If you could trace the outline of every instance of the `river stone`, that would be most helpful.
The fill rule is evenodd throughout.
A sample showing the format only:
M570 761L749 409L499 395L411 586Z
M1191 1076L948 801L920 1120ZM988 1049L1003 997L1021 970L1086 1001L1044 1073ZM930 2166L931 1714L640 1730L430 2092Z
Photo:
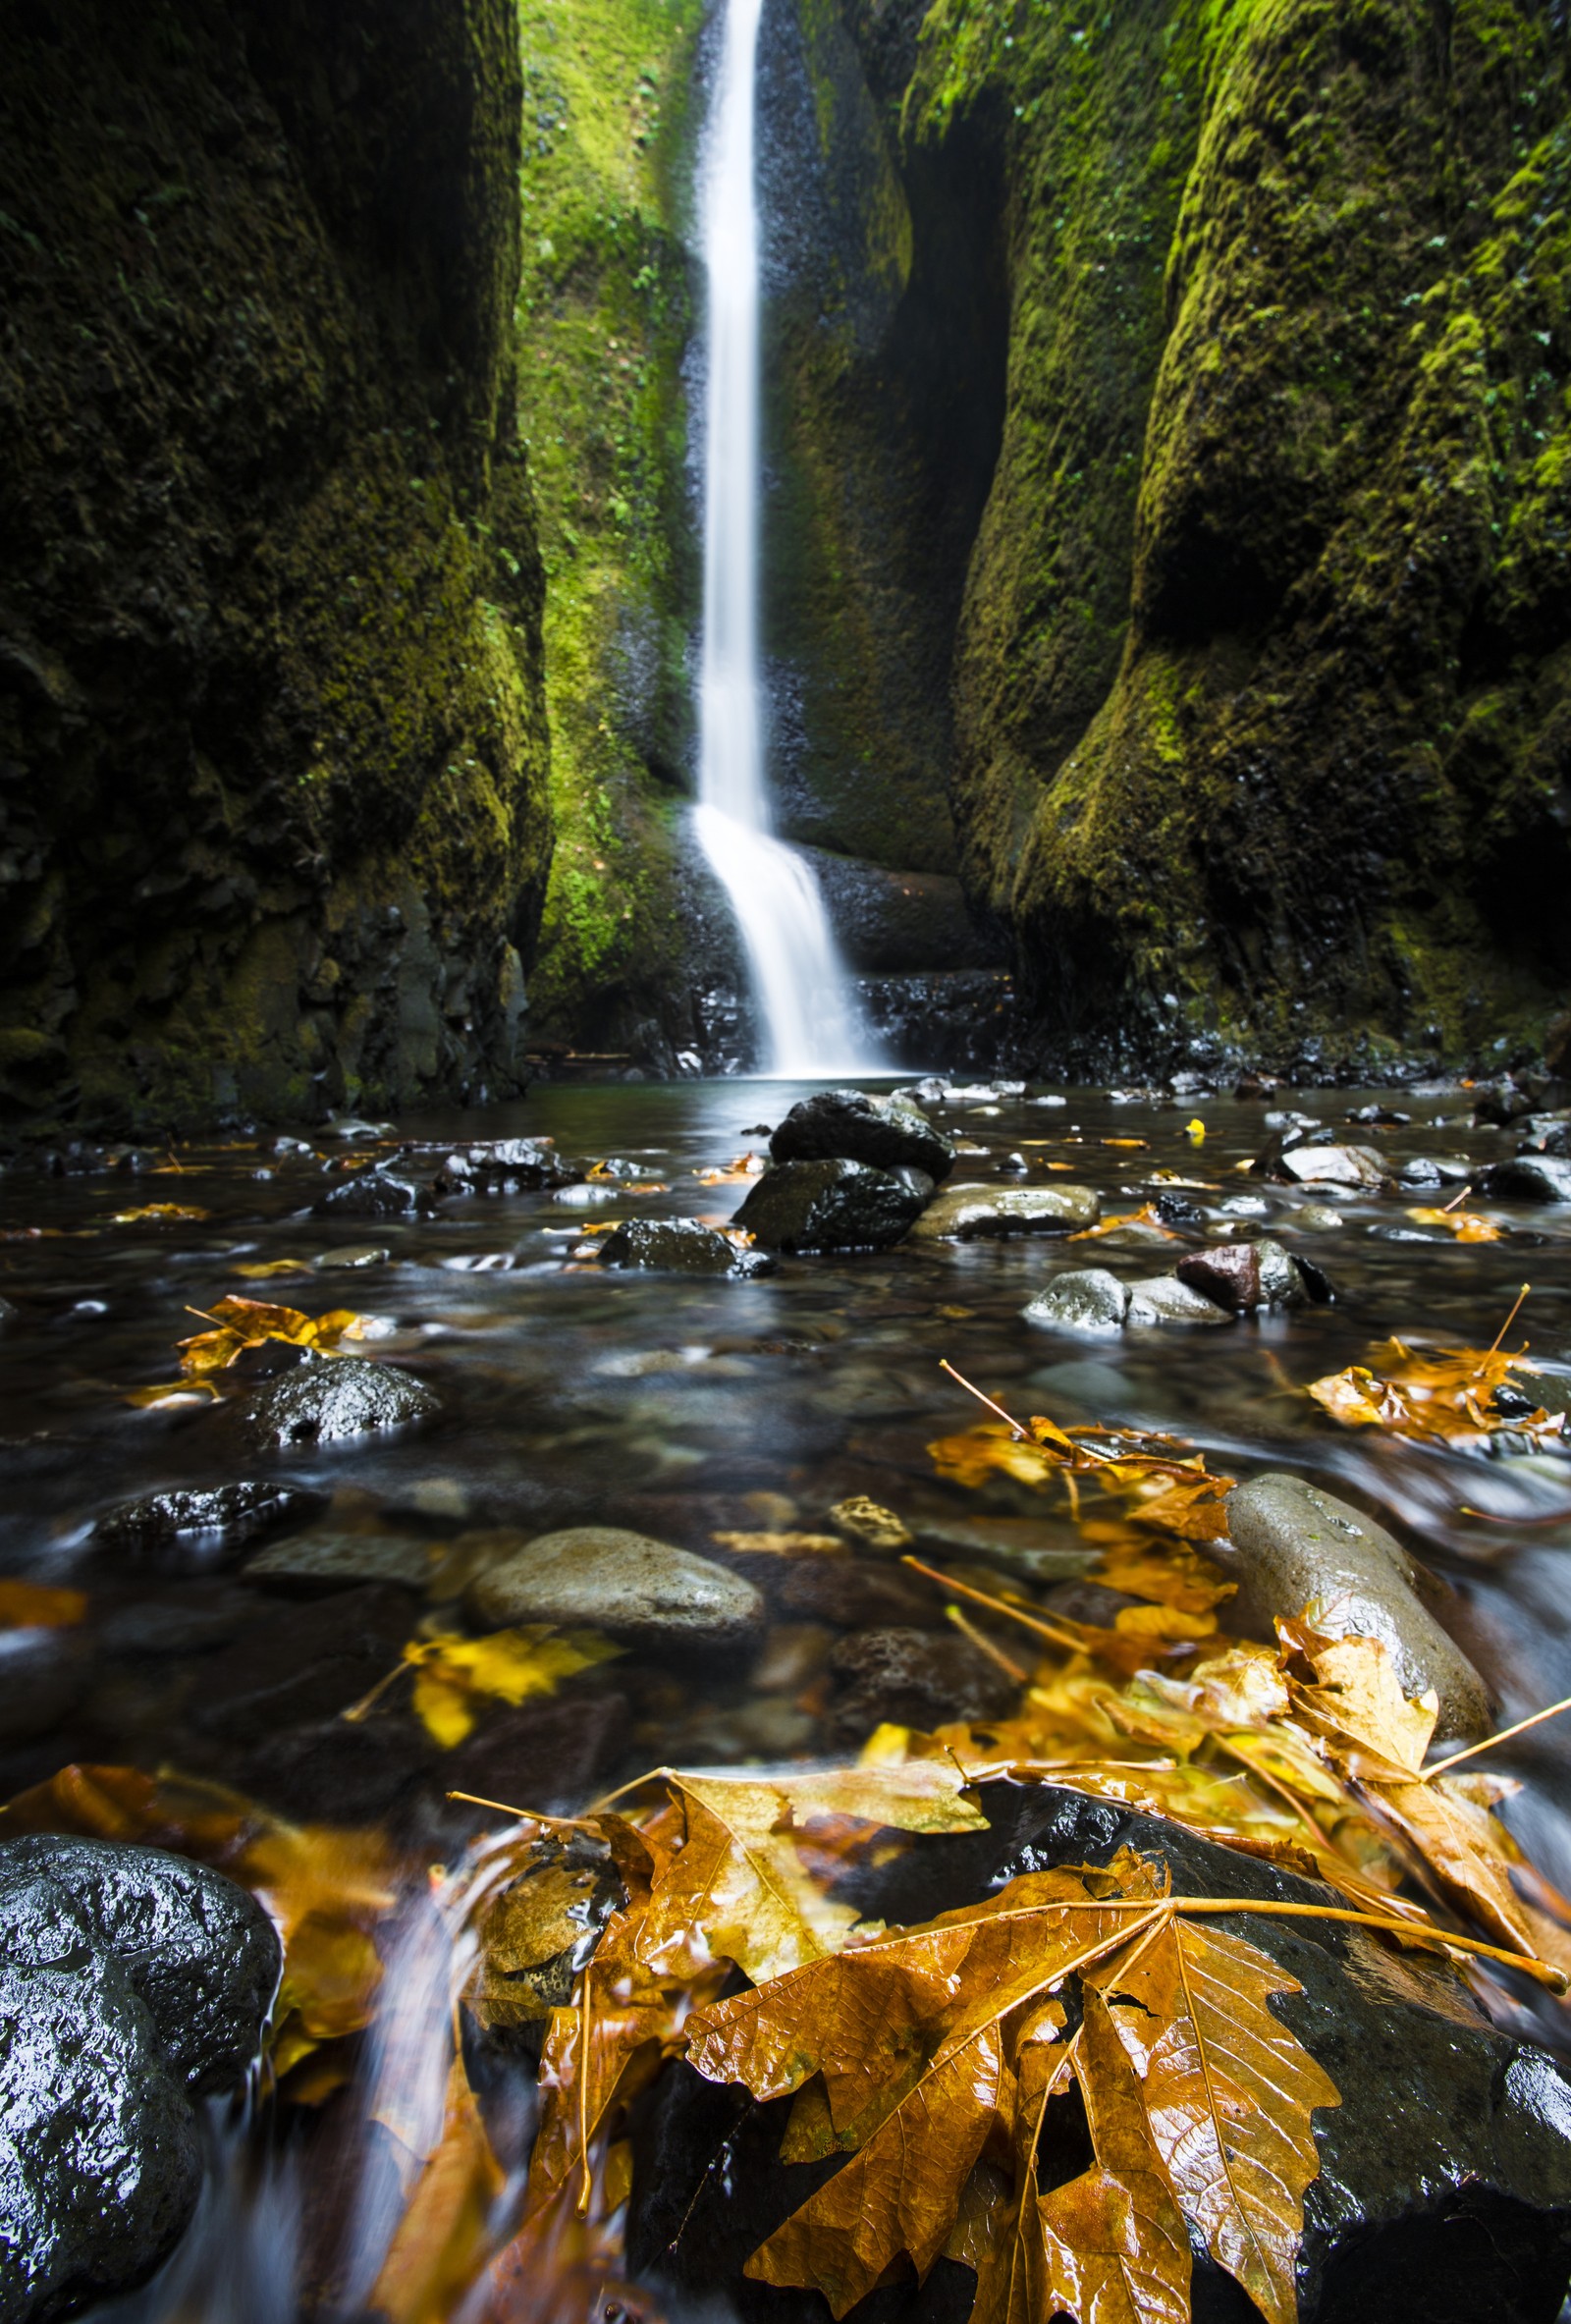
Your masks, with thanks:
M244 1582L298 1595L323 1594L372 1583L387 1583L423 1593L444 1553L439 1545L411 1537L365 1533L301 1535L276 1544L250 1559L241 1573Z
M721 1232L690 1218L625 1220L601 1239L596 1255L603 1266L714 1276L752 1277L777 1271L778 1262L767 1253L739 1247Z
M217 1873L154 1850L46 1835L0 1843L0 2324L45 2324L79 2305L144 2281L178 2241L195 2207L202 2176L200 2139L189 2093L218 2093L238 2086L254 2056L281 1964L277 1933L252 1898Z
M1391 1650L1404 1690L1413 1699L1433 1686L1440 1699L1436 1741L1474 1742L1491 1730L1491 1708L1486 1684L1470 1660L1421 1601L1419 1591L1440 1595L1442 1588L1385 1530L1342 1500L1304 1480L1273 1472L1235 1489L1226 1500L1229 1542L1215 1543L1213 1552L1239 1589L1226 1617L1229 1625L1271 1639L1274 1618L1293 1618L1307 1611L1328 1637L1369 1636L1381 1639Z
M1101 1216L1101 1200L1093 1189L1071 1183L1024 1188L998 1187L972 1183L945 1188L926 1209L912 1234L912 1242L930 1243L938 1240L993 1238L1034 1233L1064 1234L1096 1224Z
M265 1385L241 1408L240 1421L244 1437L255 1449L274 1449L306 1440L325 1442L369 1432L406 1427L433 1417L442 1407L434 1391L398 1369L359 1358L322 1357L311 1359Z
M1571 1203L1571 1162L1544 1155L1526 1154L1490 1165L1475 1183L1476 1191L1490 1199L1515 1199L1538 1203Z
M1571 2087L1556 2062L1519 2036L1488 2025L1450 1969L1390 1950L1346 1924L1242 1915L1219 1923L1275 1960L1300 1988L1270 2003L1330 2076L1342 2102L1312 2117L1322 2171L1306 2191L1296 2289L1298 2324L1367 2324L1407 2317L1438 2324L1554 2324L1571 2267ZM783 2166L779 2150L793 2100L759 2104L741 2087L708 2082L683 2063L669 2069L656 2087L636 2138L626 2252L635 2278L653 2277L685 2304L712 2299L745 2324L811 2324L826 2314L820 2295L764 2287L742 2276L745 2260L845 2159ZM1327 1890L1181 1828L1063 1790L992 1784L977 1795L991 1829L926 1838L853 1873L836 1890L863 1916L894 1925L919 1922L992 1894L1011 1877L1058 1865L1107 1864L1123 1845L1167 1863L1175 1892L1292 1903L1339 1903ZM909 2276L881 2291L867 2311L882 2324L962 2324L976 2281L959 2263L941 2258L921 2289ZM1193 2324L1243 2324L1258 2312L1198 2245L1193 2283Z
M152 1558L163 1564L204 1566L218 1563L267 1532L302 1522L326 1506L326 1494L262 1481L241 1481L215 1488L178 1489L153 1494L120 1506L98 1522L92 1538L98 1548Z
M1297 1183L1343 1185L1352 1188L1378 1189L1387 1172L1380 1153L1369 1147L1303 1145L1281 1155L1278 1170Z
M435 1207L430 1191L423 1186L374 1170L357 1175L321 1198L314 1206L313 1216L380 1219L407 1218L432 1212Z
M951 1632L904 1626L869 1628L836 1646L827 1665L841 1688L832 1712L837 1733L849 1747L859 1744L880 1725L887 1722L929 1730L946 1722L1002 1717L1016 1706L1019 1684L967 1640Z
M886 1170L907 1166L923 1171L936 1183L947 1176L954 1163L954 1144L932 1124L915 1104L899 1094L873 1098L860 1091L821 1092L793 1106L771 1138L771 1155L776 1162L846 1159Z
M1122 1330L1129 1307L1129 1291L1109 1270L1094 1268L1063 1272L1021 1312L1028 1323L1041 1327L1081 1332L1107 1332Z
M633 1532L612 1527L582 1526L539 1537L502 1558L472 1583L467 1598L474 1617L491 1629L538 1623L597 1629L626 1645L666 1651L740 1651L752 1647L762 1630L765 1610L761 1594L750 1584L711 1560Z
M900 1240L922 1215L932 1182L914 1171L908 1179L850 1160L788 1161L770 1169L755 1183L735 1216L735 1225L753 1234L758 1243L771 1250L811 1253L885 1248Z
M478 1143L448 1153L436 1178L437 1192L446 1195L471 1193L502 1195L532 1189L561 1187L583 1178L582 1168L565 1163L556 1152L551 1138L502 1140Z
M1171 1324L1216 1325L1233 1322L1230 1313L1172 1273L1139 1279L1129 1286L1129 1302L1126 1321L1130 1327Z
M1174 1270L1176 1277L1219 1306L1235 1312L1250 1313L1261 1306L1295 1306L1313 1295L1313 1287L1297 1261L1274 1238L1263 1237L1256 1241L1219 1245L1190 1253L1178 1261Z

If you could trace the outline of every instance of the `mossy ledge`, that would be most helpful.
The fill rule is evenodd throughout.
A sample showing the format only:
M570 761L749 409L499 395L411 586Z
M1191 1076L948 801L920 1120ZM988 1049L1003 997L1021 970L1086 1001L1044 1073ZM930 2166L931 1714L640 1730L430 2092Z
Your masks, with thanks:
M552 843L540 666L541 577L528 474L515 435L511 318L518 271L519 70L512 0L152 0L16 3L0 88L0 1097L11 1119L142 1130L254 1112L277 1118L509 1092L519 1085L523 991Z
M968 892L1011 944L1036 1060L1095 1072L1245 1054L1294 1068L1532 1054L1571 980L1571 138L1563 19L1542 0L840 0L897 136L921 270L923 221L964 150L1000 173L1007 282L1006 405L998 464L968 566L955 648L953 802Z

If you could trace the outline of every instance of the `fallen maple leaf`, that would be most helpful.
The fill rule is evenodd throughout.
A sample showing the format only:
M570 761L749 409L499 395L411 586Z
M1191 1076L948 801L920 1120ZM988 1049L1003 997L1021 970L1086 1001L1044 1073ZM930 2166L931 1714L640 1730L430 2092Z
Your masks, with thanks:
M1173 1916L1118 1957L1087 1972L1087 1980L1101 1995L1139 2082L1151 2134L1178 2205L1201 2229L1213 2257L1242 2285L1270 2324L1296 2324L1295 2264L1303 2227L1303 2195L1320 2171L1312 2125L1313 2109L1341 2103L1334 2083L1268 2004L1271 1996L1302 1990L1288 1973L1237 1934Z
M246 1349L275 1339L324 1354L333 1354L345 1337L374 1336L366 1330L368 1320L350 1310L334 1310L313 1319L292 1308L231 1296L219 1301L209 1313L216 1328L181 1341L183 1372L199 1378L228 1368Z
M0 1629L75 1627L82 1621L87 1607L87 1594L78 1590L34 1584L22 1580L0 1579Z
M506 2182L490 2143L460 2057L451 2066L441 2139L416 2182L366 2304L369 2312L386 2317L390 2324L446 2324L490 2253L489 2214Z

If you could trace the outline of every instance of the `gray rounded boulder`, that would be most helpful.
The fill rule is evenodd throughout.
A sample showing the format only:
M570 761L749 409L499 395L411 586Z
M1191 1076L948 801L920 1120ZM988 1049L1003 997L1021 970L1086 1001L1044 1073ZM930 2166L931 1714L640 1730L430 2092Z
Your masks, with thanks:
M1070 1183L1026 1187L967 1184L945 1188L926 1209L912 1239L919 1242L1001 1238L1026 1234L1066 1234L1096 1224L1101 1215L1101 1199L1093 1189Z
M676 1654L711 1654L749 1649L761 1636L766 1606L758 1590L714 1562L628 1530L585 1525L540 1537L506 1555L472 1584L467 1601L474 1618L492 1628L536 1624L597 1629L624 1645Z
M1440 1702L1435 1741L1473 1742L1491 1731L1490 1693L1474 1664L1435 1618L1420 1594L1443 1598L1445 1588L1383 1529L1350 1504L1298 1477L1273 1472L1231 1491L1226 1503L1229 1540L1207 1548L1239 1588L1227 1623L1270 1639L1274 1621L1308 1614L1324 1635L1377 1637L1388 1647L1404 1691L1412 1699L1434 1687Z
M201 2145L190 2098L237 2087L255 2053L280 1971L280 1947L271 1923L251 1897L220 1874L160 1852L58 1835L0 1843L0 2324L39 2324L147 2279L177 2242L194 2209L201 2183Z

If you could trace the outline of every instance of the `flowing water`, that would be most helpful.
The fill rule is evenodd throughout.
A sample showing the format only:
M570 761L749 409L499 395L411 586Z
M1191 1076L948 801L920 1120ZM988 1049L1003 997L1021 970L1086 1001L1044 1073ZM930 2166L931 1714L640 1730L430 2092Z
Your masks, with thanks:
M699 699L700 780L695 825L710 865L726 890L743 940L765 1037L765 1070L780 1075L867 1071L874 1048L858 1020L814 875L802 856L773 836L765 775L765 714L758 643L760 457L759 452L759 222L755 183L755 91L757 40L762 0L726 0L722 51L702 170L702 242L708 288L708 362L704 476L703 637Z
M1512 1337L1571 1382L1571 1212L1484 1205L1503 1239L1470 1245L1409 1216L1447 1195L1394 1195L1317 1197L1246 1174L1267 1134L1260 1105L1205 1100L1203 1145L1183 1128L1195 1108L1116 1103L1091 1092L965 1095L934 1111L968 1147L956 1174L1009 1184L1085 1180L1119 1214L1179 1178L1200 1215L1177 1241L1027 1239L792 1261L754 1282L612 1271L595 1263L587 1228L620 1216L731 1217L750 1181L732 1168L803 1089L744 1082L542 1089L517 1108L406 1122L405 1175L429 1181L449 1140L550 1134L566 1157L626 1169L555 1192L444 1199L430 1215L383 1222L312 1215L349 1162L393 1143L234 1144L56 1177L17 1168L0 1183L0 1294L15 1311L0 1332L0 1579L81 1591L84 1618L69 1632L5 1631L9 1685L0 1701L0 1798L77 1761L175 1769L222 1782L289 1817L382 1827L418 1872L381 1942L390 1973L352 2088L315 2106L273 2107L221 2139L200 2231L129 2314L276 2324L300 2280L352 2309L375 2278L406 2184L387 2158L426 2151L437 2120L472 1933L468 1906L495 1875L497 1817L448 1802L452 1788L547 1810L571 1809L649 1765L782 1762L852 1751L830 1656L877 1607L780 1607L755 1664L698 1669L640 1653L578 1674L546 1702L490 1706L466 1741L440 1751L395 1687L357 1723L340 1715L387 1674L419 1626L462 1627L461 1583L509 1543L568 1523L622 1524L703 1553L722 1532L822 1528L832 1504L859 1492L897 1512L941 1565L979 1569L965 1530L976 1518L1035 1519L1049 1547L1078 1541L1062 1503L1000 1474L967 1488L938 1473L927 1447L974 1419L943 1358L1014 1411L1173 1430L1235 1476L1280 1467L1317 1480L1383 1519L1456 1588L1450 1622L1493 1687L1505 1721L1571 1692L1571 1460L1472 1457L1338 1428L1301 1390L1393 1332L1488 1347L1526 1279L1534 1286ZM178 1375L175 1345L228 1294L381 1318L367 1351L429 1383L444 1411L419 1432L258 1455L240 1446L233 1404L143 1406L127 1398ZM1166 1269L1185 1246L1260 1232L1276 1234L1330 1273L1336 1304L1192 1333L1176 1327L1082 1341L1032 1328L1020 1312L1057 1270L1096 1263L1127 1277ZM351 1543L352 1571L315 1593L246 1570L265 1543L175 1565L104 1546L93 1525L130 1496L244 1477L282 1478L322 1497L279 1541ZM1537 1729L1497 1755L1524 1788L1503 1813L1551 1879L1571 1887L1571 1721ZM1375 1132L1394 1170L1417 1154L1487 1161L1514 1150L1511 1133L1469 1128L1467 1098L1399 1098L1413 1124ZM877 1594L900 1569L861 1552L846 1564ZM1354 1094L1302 1095L1304 1109L1339 1125ZM916 1618L942 1628L942 1593ZM189 1215L117 1217L160 1204Z

